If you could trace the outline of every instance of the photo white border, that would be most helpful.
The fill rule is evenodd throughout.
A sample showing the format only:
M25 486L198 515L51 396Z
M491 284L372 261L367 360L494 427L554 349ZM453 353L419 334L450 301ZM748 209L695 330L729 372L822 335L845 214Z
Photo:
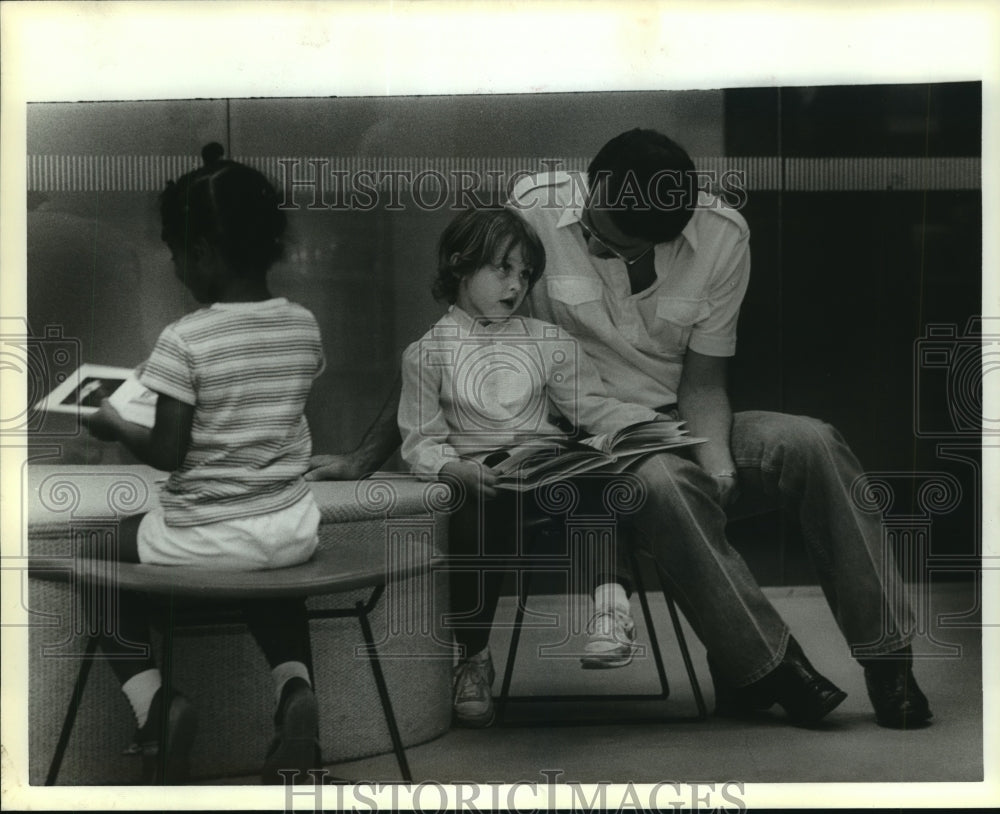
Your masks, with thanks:
M1000 77L1000 6L991 2L735 2L693 3L489 2L130 2L24 3L0 2L0 266L3 270L0 317L25 316L25 106L26 102L239 97L549 92L587 90L647 90L979 80L983 81L983 223L1000 224L998 84ZM143 788L26 787L27 747L26 660L12 655L26 651L27 628L3 628L2 692L3 804L5 809L156 808L282 809L286 800L282 788L184 787L153 795ZM745 800L750 807L856 806L943 807L991 806L1000 802L996 727L986 725L983 761L988 780L981 784L748 784ZM25 449L4 445L0 479L3 542L21 538L20 512L7 510L18 493ZM986 227L983 250L983 314L1000 316L1000 234ZM997 721L997 629L984 629L984 722ZM2 571L4 624L22 617L18 572ZM998 557L998 506L986 498L983 519L984 553ZM1000 494L998 450L983 448L984 496ZM984 619L998 619L997 572L984 572ZM24 402L24 382L3 376L3 399ZM998 416L996 387L984 393L984 416ZM539 804L520 788L519 795L530 808ZM297 808L313 808L308 796L295 800Z

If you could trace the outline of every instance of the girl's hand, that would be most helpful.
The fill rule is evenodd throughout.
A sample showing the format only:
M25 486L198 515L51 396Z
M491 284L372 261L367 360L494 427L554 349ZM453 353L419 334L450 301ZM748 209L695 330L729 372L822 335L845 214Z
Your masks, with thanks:
M123 419L109 402L105 397L101 402L97 412L89 416L82 416L81 420L93 436L103 441L118 441L120 436L120 429Z
M497 476L493 470L475 461L469 460L447 462L440 471L460 480L472 496L480 496L489 499L496 497L497 491L495 487Z

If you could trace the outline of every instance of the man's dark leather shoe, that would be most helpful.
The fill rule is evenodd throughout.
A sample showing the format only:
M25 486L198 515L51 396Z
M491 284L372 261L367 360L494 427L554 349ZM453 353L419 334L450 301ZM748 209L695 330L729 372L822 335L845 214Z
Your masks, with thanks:
M826 678L817 672L808 660L801 648L793 638L789 638L786 654L779 667L761 681L774 683L777 703L782 706L793 721L806 726L816 724L847 698L846 694Z
M762 679L746 687L736 688L727 687L720 681L716 670L711 670L716 686L716 715L732 717L746 717L767 709L776 703L783 707L791 720L797 724L807 726L816 724L846 698L846 694L814 669L796 641L790 637L785 656L778 666Z
M908 647L879 658L859 660L864 668L867 691L875 712L877 723L882 727L901 729L916 728L925 725L932 716L927 699L918 686L912 672L912 648Z

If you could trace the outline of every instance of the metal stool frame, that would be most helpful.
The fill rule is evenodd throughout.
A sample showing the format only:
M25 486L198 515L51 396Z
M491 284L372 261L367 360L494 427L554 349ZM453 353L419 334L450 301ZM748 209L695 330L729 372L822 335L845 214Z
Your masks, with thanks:
M635 590L638 595L652 650L660 686L660 693L618 693L511 695L510 692L531 579L531 569L518 570L518 604L501 687L496 703L498 725L512 725L505 716L510 703L545 703L628 701L665 702L669 696L670 690L656 632L636 554L630 549L629 560L636 578ZM708 714L677 609L664 574L657 565L656 570L660 588L666 603L697 709L694 715L666 715L605 719L530 718L530 725L598 725L602 723L642 722L653 723L702 721L707 719ZM532 557L530 561L535 571L563 564L565 558L540 558Z
M352 617L358 619L400 774L406 783L413 781L377 651L368 616L378 606L389 579L406 577L417 572L418 566L387 573L383 563L365 560L356 550L339 546L321 552L304 565L264 572L272 581L254 590L254 574L209 572L196 569L119 563L114 571L113 589L143 591L166 598L168 622L163 634L162 673L164 691L169 693L172 685L174 632L177 628L208 626L242 619L225 600L237 598L264 598L268 596L318 596L371 587L367 600L355 602L354 607L307 609L308 620ZM46 785L55 785L67 749L97 649L97 636L90 635L81 662L46 779ZM73 570L72 560L59 557L38 557L31 560L28 573L34 578L63 581ZM207 595L221 601L214 607L196 609L183 616L184 600L203 599ZM95 580L107 588L112 580L105 571ZM181 604L181 613L175 612L175 601ZM301 581L296 581L296 572L304 573ZM161 742L161 756L166 753Z

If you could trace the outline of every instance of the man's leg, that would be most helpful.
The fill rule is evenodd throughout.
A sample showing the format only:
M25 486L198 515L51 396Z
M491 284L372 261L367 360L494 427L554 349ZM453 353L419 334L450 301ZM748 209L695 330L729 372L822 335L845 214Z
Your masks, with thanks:
M731 448L739 471L740 505L779 505L795 515L802 529L805 543L838 624L850 645L871 649L869 655L890 653L910 643L913 618L900 588L898 574L883 548L880 518L857 508L851 498L852 483L863 473L859 463L836 430L829 425L811 418L756 411L735 414Z
M729 544L725 536L726 516L718 502L718 488L712 478L693 462L678 455L667 453L647 457L630 470L641 478L647 490L645 503L633 519L637 544L648 548L671 584L676 599L700 639L708 648L714 675L723 677L725 690L745 707L765 709L778 702L796 723L815 724L845 698L845 694L814 670L757 584L742 558ZM730 708L731 700L717 697L717 708Z
M647 457L630 470L640 477L646 487L645 503L632 519L636 544L650 551L670 582L676 599L697 634L733 686L742 687L758 681L777 667L786 651L788 628L764 595L740 555L729 545L725 533L727 518L717 499L717 488L713 480L694 461L669 453Z
M869 692L880 723L889 726L909 726L931 717L927 703L912 677L909 646L915 624L891 553L884 548L880 518L857 508L850 494L862 472L859 462L834 428L816 419L765 412L747 412L734 415L732 450L738 467L742 506L776 502L790 511L799 519L807 549L818 572L820 582L841 631L866 668Z

